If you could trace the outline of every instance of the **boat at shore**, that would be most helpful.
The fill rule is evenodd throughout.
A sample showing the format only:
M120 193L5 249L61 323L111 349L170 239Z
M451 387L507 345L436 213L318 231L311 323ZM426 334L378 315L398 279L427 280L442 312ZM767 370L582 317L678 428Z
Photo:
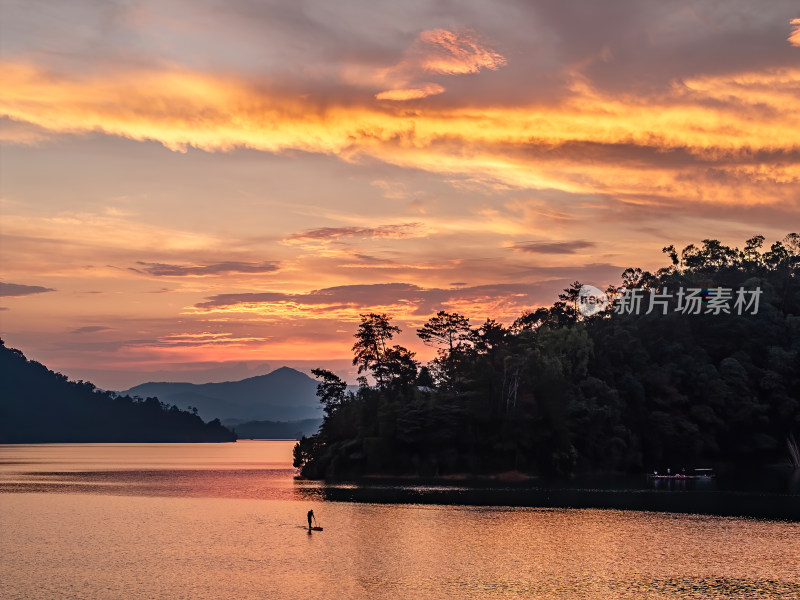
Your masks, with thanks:
M650 478L655 479L708 479L717 477L711 468L697 468L690 474L688 474L684 471L677 473L671 473L669 469L666 474L659 474L657 470L647 476Z

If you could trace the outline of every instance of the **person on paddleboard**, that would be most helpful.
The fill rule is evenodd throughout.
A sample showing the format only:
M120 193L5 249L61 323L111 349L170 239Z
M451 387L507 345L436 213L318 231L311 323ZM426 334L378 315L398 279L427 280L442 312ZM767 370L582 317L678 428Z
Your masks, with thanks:
M308 511L307 515L309 532L311 531L312 525L312 518L316 523L316 520L312 509Z

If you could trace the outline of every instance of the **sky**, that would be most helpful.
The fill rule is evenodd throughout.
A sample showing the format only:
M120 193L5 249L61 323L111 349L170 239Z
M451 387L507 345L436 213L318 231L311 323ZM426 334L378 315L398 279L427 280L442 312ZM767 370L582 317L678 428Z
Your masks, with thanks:
M737 247L758 233L771 243L800 228L800 5L794 0L674 0L327 1L185 0L0 0L0 335L6 344L66 375L117 391L150 380L203 382L233 380L287 365L306 370L323 365L354 381L351 347L361 312L386 312L403 331L396 341L431 359L413 332L440 309L465 314L476 327L489 317L508 324L525 311L554 302L559 291L576 280L601 287L618 282L625 267L656 269L668 263L660 249L712 238Z

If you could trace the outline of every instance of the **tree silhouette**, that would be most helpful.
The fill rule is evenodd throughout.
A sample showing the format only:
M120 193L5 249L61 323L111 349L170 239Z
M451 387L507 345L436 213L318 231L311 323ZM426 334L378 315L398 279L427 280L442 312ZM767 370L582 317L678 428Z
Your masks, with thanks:
M323 405L323 409L326 415L330 416L336 409L340 407L345 400L345 396L347 384L332 372L321 368L311 369L312 374L320 381L317 386L316 394Z
M431 371L438 386L443 389L456 390L460 378L459 373L463 368L467 353L471 350L473 342L473 332L467 318L457 313L449 313L440 310L436 315L430 318L423 327L417 330L417 335L424 343L437 349L437 356L431 365Z
M318 435L298 443L298 463L308 477L349 478L368 473L439 475L451 473L496 473L513 469L545 476L561 476L578 471L611 470L639 473L669 466L726 466L736 470L746 465L788 462L792 439L800 435L800 268L800 236L791 234L765 248L763 235L749 238L741 251L710 238L677 251L673 245L664 248L669 264L653 273L637 268L625 269L619 285L609 287L613 297L620 287L641 288L640 292L687 289L710 291L728 290L760 291L758 312L713 312L709 303L697 315L671 311L634 314L609 309L590 318L579 319L574 308L580 282L565 289L552 306L538 308L521 316L508 328L490 318L473 330L463 316L440 311L417 332L425 343L437 348L437 357L419 371L412 352L388 342L397 331L385 315L363 315L357 336L355 363L378 382L374 388L365 382L343 402L334 401ZM322 396L341 399L342 383L330 378Z
M392 339L394 334L400 332L399 328L391 325L386 314L369 313L360 315L361 321L357 331L354 335L356 342L351 349L355 352L352 365L358 365L358 373L369 372L375 377L379 387L384 388L387 382L387 343Z

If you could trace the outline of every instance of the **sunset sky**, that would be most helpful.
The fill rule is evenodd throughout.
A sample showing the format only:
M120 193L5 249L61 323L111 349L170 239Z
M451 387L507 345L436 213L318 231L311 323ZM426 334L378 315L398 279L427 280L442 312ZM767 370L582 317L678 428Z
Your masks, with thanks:
M769 244L800 228L800 4L795 0L654 1L642 0L394 1L119 0L115 2L0 0L0 334L6 344L66 375L114 390L150 380L218 381L260 374L284 364L304 369L324 365L355 381L348 361L359 312L387 312L404 331L398 341L431 358L412 332L439 309L461 312L478 325L488 317L509 323L525 310L552 303L560 290L575 280L604 287L631 266L655 269L666 264L660 248L714 238L739 247L752 235L764 234Z

